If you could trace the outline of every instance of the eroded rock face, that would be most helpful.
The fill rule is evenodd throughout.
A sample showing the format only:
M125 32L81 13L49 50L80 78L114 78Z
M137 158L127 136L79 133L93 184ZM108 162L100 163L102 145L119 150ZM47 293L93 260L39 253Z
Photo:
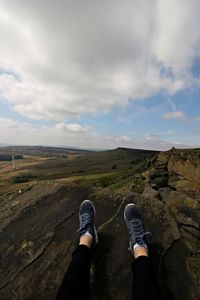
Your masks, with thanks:
M182 205L186 205L197 209L200 208L200 152L192 150L179 150L173 149L166 152L162 152L149 161L148 165L149 169L145 174L147 178L145 191L149 196L157 191L158 193L156 197L159 198L159 193L163 200L169 207ZM148 192L150 188L153 190Z
M171 273L168 279L168 286L174 296L175 299L196 299L200 298L199 281L200 283L200 273L196 270L200 268L200 230L199 232L200 214L200 152L192 150L179 150L173 149L169 151L161 153L149 162L149 168L145 175L147 176L146 187L143 194L147 197L155 194L160 201L165 204L174 216L180 234L180 238L174 242L165 254L163 261L163 267L166 273Z
M200 189L200 153L192 151L185 152L183 151L181 152L175 151L170 157L168 164L168 171L170 176L169 179L169 185L179 191L191 192L195 192Z

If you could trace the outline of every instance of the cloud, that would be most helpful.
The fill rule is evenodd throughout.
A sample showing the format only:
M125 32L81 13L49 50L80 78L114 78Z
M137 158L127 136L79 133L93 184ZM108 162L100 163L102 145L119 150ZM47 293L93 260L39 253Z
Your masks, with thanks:
M106 139L111 140L118 143L129 142L131 141L130 137L129 137L125 135L121 136L122 135L118 136L112 137L107 136Z
M63 122L61 123L57 123L55 126L56 129L65 131L69 131L75 133L83 133L88 131L88 128L81 126L78 124L67 124Z
M164 133L167 135L174 135L179 131L176 129L171 129L169 130L168 130Z
M159 140L160 135L155 133L153 133L146 135L147 142L148 141L155 141Z
M173 119L180 120L186 120L191 122L198 121L196 122L200 121L200 117L199 115L195 116L188 116L185 112L181 111L173 111L171 112L167 112L163 115L164 119L169 119L169 120ZM172 130L172 131L171 133L169 129L168 133L169 132L168 134L172 134L176 133L176 130Z
M119 147L124 147L141 149L164 150L170 149L174 145L180 147L186 147L183 143L178 144L178 143L163 141L159 135L155 134L148 135L143 138L139 138L131 136L122 135L118 136L106 136L95 131L91 128L86 128L78 124L74 124L58 123L53 126L34 126L29 123L21 123L5 118L0 118L0 141L5 144L20 145L35 145L58 146L71 146L85 148L113 149ZM195 141L199 140L199 136L190 137L190 145L188 142L187 148L192 145L192 140Z
M179 73L186 70L190 68L194 62L195 56L199 56L200 37L200 33L199 29L195 30L195 28L199 27L199 13L200 3L198 0L194 0L189 4L187 0L171 0L167 1L161 0L157 2L157 28L158 32L157 39L155 42L155 51L159 60L163 62L165 67L171 72ZM186 45L189 41L190 45Z
M163 117L165 118L163 119L168 119L168 120L172 119L181 120L185 120L187 118L185 113L181 111L174 111L172 112L166 112Z
M104 114L108 112L117 106L127 106L129 99L147 98L162 89L171 94L191 86L195 80L192 76L191 69L200 52L200 33L199 20L200 2L196 0L163 0L155 1L151 0L101 1L87 0L83 2L71 0L60 0L58 3L52 0L46 1L9 0L5 1L0 0L0 36L1 40L0 55L0 96L10 104L16 112L29 118L57 120L61 122L90 113Z

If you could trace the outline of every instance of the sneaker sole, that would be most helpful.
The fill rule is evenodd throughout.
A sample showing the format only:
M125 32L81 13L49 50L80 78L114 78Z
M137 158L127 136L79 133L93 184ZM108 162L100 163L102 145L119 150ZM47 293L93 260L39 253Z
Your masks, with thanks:
M130 203L128 204L127 204L124 210L124 219L127 223L126 215L125 217L126 208L129 206L134 206L136 209L136 205L134 203Z
M132 206L136 207L137 206L133 203L128 203L130 204L127 204L124 210L124 219L127 224L128 222L126 218L126 214L125 216L126 209L128 206ZM131 242L129 239L129 246L128 251L129 249L132 253L134 250L131 243Z

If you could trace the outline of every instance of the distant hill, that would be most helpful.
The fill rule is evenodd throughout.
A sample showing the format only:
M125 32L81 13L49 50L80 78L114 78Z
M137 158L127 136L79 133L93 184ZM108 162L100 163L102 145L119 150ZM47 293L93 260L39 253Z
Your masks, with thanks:
M11 155L28 155L47 156L61 156L66 154L67 153L76 153L91 152L88 150L77 149L69 148L51 147L41 146L7 146L0 148L0 153L3 154L5 153Z

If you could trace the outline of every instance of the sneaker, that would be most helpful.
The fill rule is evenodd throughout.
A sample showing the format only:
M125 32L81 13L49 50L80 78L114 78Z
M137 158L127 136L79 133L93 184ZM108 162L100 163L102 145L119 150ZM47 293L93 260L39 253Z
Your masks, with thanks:
M124 212L124 218L126 222L128 230L130 245L129 251L130 249L133 253L134 249L138 246L141 246L147 248L147 246L145 240L145 236L148 234L150 234L150 232L144 232L144 228L141 214L139 210L136 206L135 204L130 203L126 205Z
M94 220L95 214L95 208L93 204L90 200L84 200L81 204L79 212L79 215L80 227L78 230L78 231L80 235L81 236L87 233L92 236L92 248L94 248L98 242L98 238L97 233L95 226Z

